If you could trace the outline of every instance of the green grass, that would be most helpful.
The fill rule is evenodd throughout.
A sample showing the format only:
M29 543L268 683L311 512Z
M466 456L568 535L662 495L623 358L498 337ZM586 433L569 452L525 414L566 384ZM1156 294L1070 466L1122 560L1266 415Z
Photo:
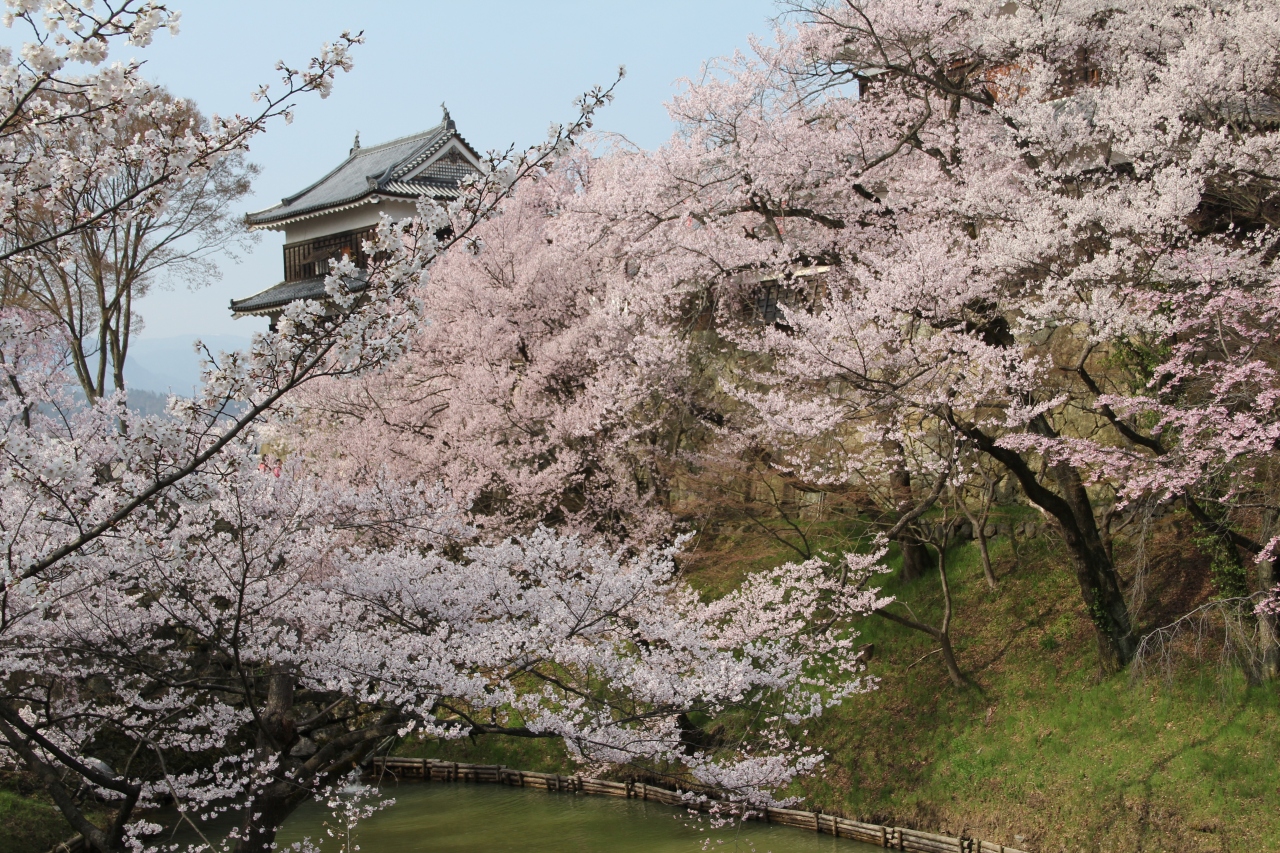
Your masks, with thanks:
M0 787L0 851L7 853L43 853L74 834L60 812L51 804L8 787Z
M851 699L808 728L810 739L830 753L825 769L796 788L814 807L879 822L974 836L1037 851L1207 851L1280 849L1280 815L1273 807L1280 790L1280 718L1275 686L1248 687L1238 673L1224 672L1212 664L1186 665L1171 679L1133 681L1128 674L1100 678L1093 633L1065 559L1044 541L1018 543L1017 556L1008 538L992 543L1001 588L992 593L983 580L976 545L965 545L948 552L956 609L952 630L958 661L973 686L961 691L951 686L930 637L874 617L862 626L862 639L877 646L870 672L882 679L878 691ZM904 586L891 576L884 590L900 597L928 622L939 619L941 599L936 576ZM1174 552L1166 566L1179 578L1196 555ZM1165 598L1178 598L1183 589L1164 589ZM1150 609L1158 614L1162 602L1156 596ZM1152 586L1161 593L1158 572Z

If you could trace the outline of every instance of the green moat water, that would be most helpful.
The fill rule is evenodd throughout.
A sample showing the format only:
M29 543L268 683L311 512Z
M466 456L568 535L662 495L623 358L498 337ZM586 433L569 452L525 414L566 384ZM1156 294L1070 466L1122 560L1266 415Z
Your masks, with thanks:
M878 848L797 829L753 822L719 829L696 823L678 809L638 800L548 792L497 785L406 783L384 788L383 793L397 802L359 824L354 840L362 853L575 853L696 853L705 849L782 853L860 853ZM325 836L324 822L331 817L322 803L308 802L294 813L276 838L281 851L307 836L316 841ZM339 846L329 839L323 849L337 850Z

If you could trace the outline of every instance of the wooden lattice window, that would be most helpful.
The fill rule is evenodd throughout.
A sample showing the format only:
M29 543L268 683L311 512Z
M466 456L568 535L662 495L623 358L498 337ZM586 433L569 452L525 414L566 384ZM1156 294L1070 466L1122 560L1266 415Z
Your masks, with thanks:
M320 237L312 241L284 246L284 281L291 282L320 277L329 274L329 260L351 257L358 268L366 268L369 259L361 249L362 242L373 237L371 228Z
M825 293L825 284L820 276L810 277L806 276L802 278L792 279L783 285L776 280L767 280L759 283L754 290L753 295L751 319L757 322L770 325L777 324L785 324L785 308L796 309L812 312L820 309Z
M762 283L756 293L755 304L755 317L757 321L766 324L773 324L778 322L784 315L779 306L779 298L785 299L782 287L775 283Z

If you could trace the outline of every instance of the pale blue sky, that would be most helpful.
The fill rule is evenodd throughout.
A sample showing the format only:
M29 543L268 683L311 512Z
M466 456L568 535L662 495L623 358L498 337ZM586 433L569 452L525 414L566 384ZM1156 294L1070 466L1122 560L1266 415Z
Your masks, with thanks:
M421 130L439 121L441 101L446 101L462 133L480 151L541 140L549 123L573 118L572 100L591 85L610 82L620 63L629 71L616 100L601 116L598 129L620 132L643 147L658 147L673 130L663 106L681 77L697 75L702 61L748 47L749 34L769 35L776 10L771 0L652 0L636 3L565 0L467 2L430 0L355 3L324 0L175 0L183 15L180 37L159 36L154 46L133 53L147 62L147 74L179 95L194 99L205 112L248 111L250 93L259 83L277 80L273 67L278 58L298 65L344 29L364 30L367 42L357 49L355 71L341 76L330 99L303 98L292 126L280 123L254 143L250 158L263 168L246 210L263 208L319 178L344 158L358 129L366 146ZM251 256L239 264L225 264L223 280L194 293L184 288L153 294L141 303L146 339L191 334L249 335L266 321L229 319L228 299L248 295L279 281L281 235L267 231Z

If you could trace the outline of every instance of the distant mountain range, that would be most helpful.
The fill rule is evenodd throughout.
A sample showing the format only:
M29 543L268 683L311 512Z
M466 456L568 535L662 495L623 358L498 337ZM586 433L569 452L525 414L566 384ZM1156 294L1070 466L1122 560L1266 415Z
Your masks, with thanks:
M139 339L131 342L126 362L125 377L127 387L163 395L171 393L181 396L191 396L200 379L199 355L193 349L194 340L200 339L215 354L243 349L249 346L251 340L248 336L218 335L201 336L185 335L172 337Z

